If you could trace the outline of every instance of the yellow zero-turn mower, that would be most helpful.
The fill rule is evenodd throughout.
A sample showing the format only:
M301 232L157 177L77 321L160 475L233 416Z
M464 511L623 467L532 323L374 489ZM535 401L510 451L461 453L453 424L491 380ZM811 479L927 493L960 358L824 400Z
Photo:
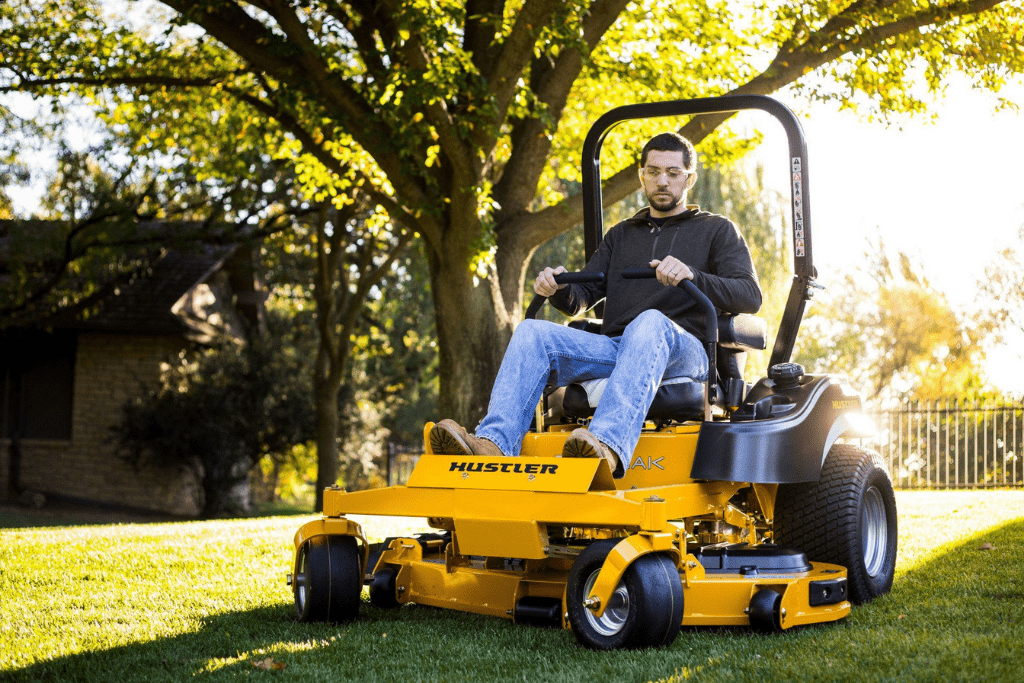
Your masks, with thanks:
M368 583L371 604L381 608L417 603L572 629L581 644L598 649L660 646L672 643L682 625L734 625L768 632L842 619L851 608L891 589L897 546L896 507L890 478L878 455L839 439L871 434L859 397L841 377L808 374L789 361L805 305L816 285L812 262L806 147L800 124L789 109L767 96L739 96L633 105L607 112L591 129L583 149L586 249L592 255L602 236L599 150L606 133L617 123L633 119L761 109L780 121L788 134L794 234L794 278L766 377L749 386L739 374L745 350L766 348L766 324L751 315L720 315L688 279L681 284L704 307L711 369L707 383L665 383L660 387L635 451L628 457L623 478L614 479L605 460L558 458L569 432L593 414L584 387L565 387L558 420L539 406L536 428L524 438L519 458L433 455L424 428L425 449L406 485L351 493L332 488L324 492L324 515L297 530L291 586L301 621L344 621L358 617L363 584ZM422 517L437 531L369 544L352 514ZM561 281L580 281L595 274L568 274ZM544 300L538 297L527 315L534 315ZM624 274L651 278L652 270Z

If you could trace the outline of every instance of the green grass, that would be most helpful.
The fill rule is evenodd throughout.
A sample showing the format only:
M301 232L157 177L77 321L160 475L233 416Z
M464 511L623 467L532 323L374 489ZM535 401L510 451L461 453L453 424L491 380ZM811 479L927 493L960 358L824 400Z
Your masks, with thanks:
M53 681L131 681L252 679L310 681L712 681L1020 681L1020 633L1024 632L1024 491L984 492L907 492L898 494L901 543L897 578L893 593L857 609L844 621L763 638L741 629L685 629L670 648L652 651L597 653L578 648L570 632L513 625L507 621L411 605L390 612L364 606L359 621L343 626L298 624L294 619L290 593L283 580L290 564L292 534L307 517L189 523L0 530L0 680ZM375 539L396 533L406 522L368 518L363 527ZM284 670L258 670L251 662L268 658L285 666ZM986 541L994 550L978 549Z

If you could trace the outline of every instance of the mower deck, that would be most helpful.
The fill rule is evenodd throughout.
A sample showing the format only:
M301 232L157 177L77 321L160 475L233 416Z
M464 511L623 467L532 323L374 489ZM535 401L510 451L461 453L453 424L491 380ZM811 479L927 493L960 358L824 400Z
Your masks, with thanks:
M730 482L697 482L687 477L700 425L683 425L662 433L644 433L624 478L615 481L604 460L557 458L568 431L528 435L521 458L424 454L406 486L350 493L330 488L324 494L324 518L305 525L296 535L296 549L316 535L354 536L361 542L364 580L370 584L382 570L390 569L388 590L396 604L411 602L535 623L553 623L569 628L565 583L574 561L591 540L611 537L618 541L590 591L592 612L600 618L627 566L642 554L661 553L673 558L683 586L682 625L749 625L752 597L766 589L782 597L774 615L777 629L840 619L851 611L845 592L846 570L841 566L808 562L802 554L758 542L758 521L729 502L745 484ZM421 517L448 533L432 539L396 538L370 552L359 526L344 516L353 514ZM728 530L725 541L699 546L691 532L697 519ZM638 486L660 480L661 486ZM765 508L772 496L764 495Z

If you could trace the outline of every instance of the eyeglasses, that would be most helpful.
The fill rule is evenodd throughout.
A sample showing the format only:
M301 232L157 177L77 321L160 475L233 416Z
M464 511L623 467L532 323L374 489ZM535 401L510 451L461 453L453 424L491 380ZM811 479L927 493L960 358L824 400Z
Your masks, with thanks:
M674 180L686 177L690 172L678 167L671 167L664 169L653 166L645 166L642 170L644 177L653 180L659 178L663 173L667 174L669 178Z

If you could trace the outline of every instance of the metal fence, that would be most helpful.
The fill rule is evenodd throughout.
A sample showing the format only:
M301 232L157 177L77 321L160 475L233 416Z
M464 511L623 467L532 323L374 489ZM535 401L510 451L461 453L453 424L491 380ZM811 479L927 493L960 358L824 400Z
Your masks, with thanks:
M963 402L952 400L940 402L907 402L896 408L870 413L879 431L875 438L859 440L863 446L879 452L888 465L895 486L902 489L925 488L945 489L962 488L1024 487L1024 402ZM421 452L421 446L405 446L392 443L388 445L387 478L389 485L405 484Z
M400 444L389 442L387 446L388 456L386 472L386 478L389 486L396 485L405 485L422 452L422 447Z
M962 402L952 400L937 402L907 402L893 409L879 411L872 414L879 434L874 438L861 440L864 446L878 451L887 462L895 487L906 489L921 488L962 489L1024 486L1024 464L1021 451L1024 446L1024 403L990 402Z

